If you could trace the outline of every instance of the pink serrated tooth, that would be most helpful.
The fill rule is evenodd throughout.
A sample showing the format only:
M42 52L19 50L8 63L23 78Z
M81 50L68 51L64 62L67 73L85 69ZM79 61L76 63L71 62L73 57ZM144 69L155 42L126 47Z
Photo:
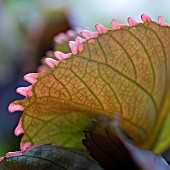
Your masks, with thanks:
M96 32L92 32L88 30L84 30L79 33L88 40L89 39L93 38L97 38L98 37L98 33Z
M23 130L22 124L21 117L19 121L19 122L14 132L15 136L19 136L19 135L24 133L24 128Z
M63 52L63 59L66 59L71 57L72 55L72 53L70 53L64 54Z
M158 24L160 24L162 26L170 26L170 25L164 22L164 18L161 16L159 16L158 19Z
M86 42L86 39L84 39L78 36L76 36L75 41L78 47L78 49L80 52L83 51L84 47L83 49L83 43Z
M63 59L63 54L65 54L59 51L55 51L57 52L54 52L54 55L58 60L62 61Z
M95 27L99 34L102 34L108 32L108 29L106 28L101 24L96 24Z
M4 159L4 157L0 157L0 164Z
M69 30L65 33L70 37L75 37L77 34L78 33L74 30L70 30L72 29Z
M24 109L22 105L16 104L11 103L8 108L8 111L11 113L17 111L23 111Z
M54 55L58 60L62 61L63 60L71 57L72 53L68 53L66 54L62 52L58 51L57 51L53 53L55 54Z
M112 30L120 29L120 24L116 21L118 20L113 19L111 22L112 26Z
M55 60L51 58L45 58L44 63L48 65L50 68L54 68L56 66L61 62L56 60Z
M152 21L150 17L146 14L142 14L141 17L142 21L145 22L151 22Z
M112 25L112 30L116 30L122 28L122 27L127 25L123 24L120 24L116 21L118 20L113 19L111 23Z
M24 96L29 97L27 96L32 96L32 86L27 86L29 87L20 87L16 89L16 92Z
M21 156L22 155L22 151L17 151L15 152L10 152L6 153L6 158L8 158L16 156Z
M86 42L86 39L81 38L80 36L76 36L75 39L75 41L77 44L78 45L82 43Z
M67 34L63 33L59 33L58 35L54 37L54 41L59 44L63 44L61 43L65 42L69 40L69 36Z
M129 26L135 26L139 24L140 23L136 21L131 17L130 17L127 19L128 21Z
M26 74L24 77L24 80L32 84L35 84L37 81L38 73L28 73L30 74Z
M31 143L30 142L22 143L22 142L21 140L20 147L21 151L25 151L27 149L31 147Z
M78 52L78 47L75 41L69 41L68 43L68 47L69 46L71 50L73 55L76 55Z

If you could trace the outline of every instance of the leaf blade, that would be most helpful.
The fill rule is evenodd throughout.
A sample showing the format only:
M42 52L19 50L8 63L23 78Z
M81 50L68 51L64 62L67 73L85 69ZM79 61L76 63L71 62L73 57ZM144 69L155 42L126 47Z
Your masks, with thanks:
M160 144L155 142L159 140L163 124L170 109L168 102L170 98L169 92L170 67L169 69L170 61L168 57L170 54L170 47L167 45L170 44L170 28L166 26L161 26L153 21L147 21L142 24L136 24L132 27L124 26L117 30L109 31L83 43L84 50L75 55L70 58L66 59L66 63L61 61L58 66L52 69L49 69L44 72L39 74L37 83L33 84L33 96L27 98L23 101L15 102L25 107L24 115L22 116L24 129L30 134L24 135L23 140L25 142L30 140L28 136L34 139L35 124L33 129L28 131L27 127L29 126L27 122L32 123L24 117L32 115L41 116L41 114L36 108L38 104L34 106L29 105L37 100L48 98L46 102L41 105L45 108L43 116L47 118L51 113L56 119L62 110L67 110L67 115L74 110L77 116L85 116L88 120L85 122L87 127L91 119L103 113L111 117L117 112L122 115L121 122L122 127L135 142L137 146L157 150ZM56 105L48 102L56 98ZM46 131L51 131L49 127ZM165 146L169 145L168 141ZM32 108L29 112L29 107ZM35 141L32 144L39 142ZM79 125L77 120L77 127ZM65 128L70 129L69 126ZM75 146L74 144L69 146ZM89 114L90 118L88 119Z

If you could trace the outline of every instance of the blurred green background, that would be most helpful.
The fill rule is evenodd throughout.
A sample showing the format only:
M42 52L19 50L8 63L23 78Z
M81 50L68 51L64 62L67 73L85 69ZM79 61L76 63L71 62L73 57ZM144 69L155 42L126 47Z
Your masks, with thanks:
M82 0L0 0L0 156L3 156L6 152L11 151L19 150L19 142L21 137L15 137L13 132L17 124L22 112L10 113L7 110L9 103L15 100L24 98L20 95L16 94L15 89L21 86L26 86L29 84L22 80L23 75L29 72L34 72L36 71L41 59L45 55L45 51L53 49L54 44L53 37L60 32L65 32L71 28L78 30L87 29L95 31L94 26L97 23L101 23L105 26L111 28L111 19L116 19L121 23L127 23L126 19L130 16L139 21L141 14L145 13L149 14L156 22L158 16L162 15L167 23L170 23L170 0L164 0L160 1L152 0L140 0L136 1L132 0L90 0L86 1Z

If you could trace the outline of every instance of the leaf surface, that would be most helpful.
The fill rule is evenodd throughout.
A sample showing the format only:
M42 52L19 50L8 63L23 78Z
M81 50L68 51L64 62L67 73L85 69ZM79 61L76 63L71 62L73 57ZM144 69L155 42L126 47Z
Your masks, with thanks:
M35 170L37 169L42 170L46 169L55 170L66 170L81 169L94 170L94 169L98 170L102 170L102 168L89 156L83 153L77 152L69 149L63 148L58 147L50 145L42 145L29 150L25 151L20 154L12 156L8 156L4 158L4 159L0 164L0 169L17 170Z
M122 137L119 136L120 132L118 133L120 127L117 124L114 120L110 120L106 118L105 119L101 119L98 121L93 122L92 126L87 130L85 131L86 139L83 140L83 142L86 147L89 151L91 156L96 160L98 161L101 166L105 169L110 170L116 169L145 170L169 170L170 168L167 163L163 158L161 155L155 154L150 151L134 147L133 145L129 143L125 135L121 135Z
M170 132L170 128L163 129L169 111L170 89L169 91L170 71L170 27L158 24L150 20L143 23L132 26L124 26L119 29L114 30L110 30L95 37L83 43L83 50L76 55L64 60L59 65L39 74L36 82L32 87L32 91L33 95L28 97L22 101L14 102L14 104L21 104L24 108L24 113L22 117L23 126L25 133L21 142L31 141L31 144L52 142L71 147L81 146L80 142L82 138L81 130L89 125L91 119L99 116L104 113L112 118L118 112L121 116L121 121L120 123L125 132L133 139L137 146L151 149L159 152L166 148L169 144L170 135L162 138L164 145L159 142L161 134L165 131Z
M118 135L118 131L116 131L117 128L115 122L111 120L105 120L101 119L100 121L93 121L92 125L89 129L84 131L86 137L87 138L83 140L83 143L86 147L90 153L91 156L97 161L98 161L101 166L105 169L109 170L118 169L122 169L139 170L141 169L135 161L126 147Z

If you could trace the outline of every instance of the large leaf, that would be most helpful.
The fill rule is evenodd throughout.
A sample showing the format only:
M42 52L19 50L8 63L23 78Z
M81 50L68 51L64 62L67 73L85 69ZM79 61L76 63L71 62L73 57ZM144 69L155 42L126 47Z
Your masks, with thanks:
M43 170L47 169L54 170L70 170L77 169L98 170L102 170L102 168L89 156L83 153L68 149L54 146L55 145L43 145L41 146L33 147L32 149L30 148L27 150L23 152L19 151L19 152L8 153L7 152L6 157L3 158L1 163L0 164L0 170L5 170L3 169L10 170L37 170L35 169Z
M87 138L83 140L83 143L89 151L91 156L97 161L98 161L101 166L105 169L110 170L117 169L124 170L128 169L133 170L139 170L141 169L133 159L130 152L128 150L118 135L118 130L116 130L120 127L117 127L115 122L113 121L101 119L100 121L93 121L92 125L89 129L84 131L86 137Z
M50 59L45 61L51 68L43 72L39 73L36 82L33 84L31 93L28 89L18 91L28 96L26 99L12 103L21 105L24 109L24 113L22 117L23 126L25 133L21 142L31 141L31 144L51 142L58 143L65 146L81 146L77 143L82 139L82 129L89 125L90 120L95 117L104 113L112 118L117 113L121 114L120 122L121 126L137 145L146 148L159 152L166 148L169 144L170 135L161 137L165 130L166 134L170 132L170 128L164 127L169 111L170 89L169 91L170 71L170 28L163 21L161 17L159 19L159 24L152 22L148 16L142 14L143 23L138 23L131 18L128 19L130 26L119 25L114 19L112 23L113 30L108 30L100 25L95 25L99 33L93 33L83 30L82 35L88 39L83 44L79 41L69 43L73 54L68 54L64 60L59 61ZM160 142L160 137L163 143Z
M169 112L167 116L165 120L164 118L164 125L163 123L159 138L158 139L156 142L157 143L157 147L155 149L156 152L159 152L164 150L168 147L170 147L170 136L169 138L170 134L170 114Z
M98 161L101 166L105 169L110 170L116 169L123 170L170 170L170 168L167 163L163 158L161 155L155 154L150 151L145 150L134 147L133 145L129 143L127 138L122 132L120 136L120 132L121 130L120 128L115 121L107 119L108 118L103 119L103 118L98 121L93 121L92 125L89 129L85 131L86 139L83 140L83 142L86 147L89 151L91 156L96 160Z

